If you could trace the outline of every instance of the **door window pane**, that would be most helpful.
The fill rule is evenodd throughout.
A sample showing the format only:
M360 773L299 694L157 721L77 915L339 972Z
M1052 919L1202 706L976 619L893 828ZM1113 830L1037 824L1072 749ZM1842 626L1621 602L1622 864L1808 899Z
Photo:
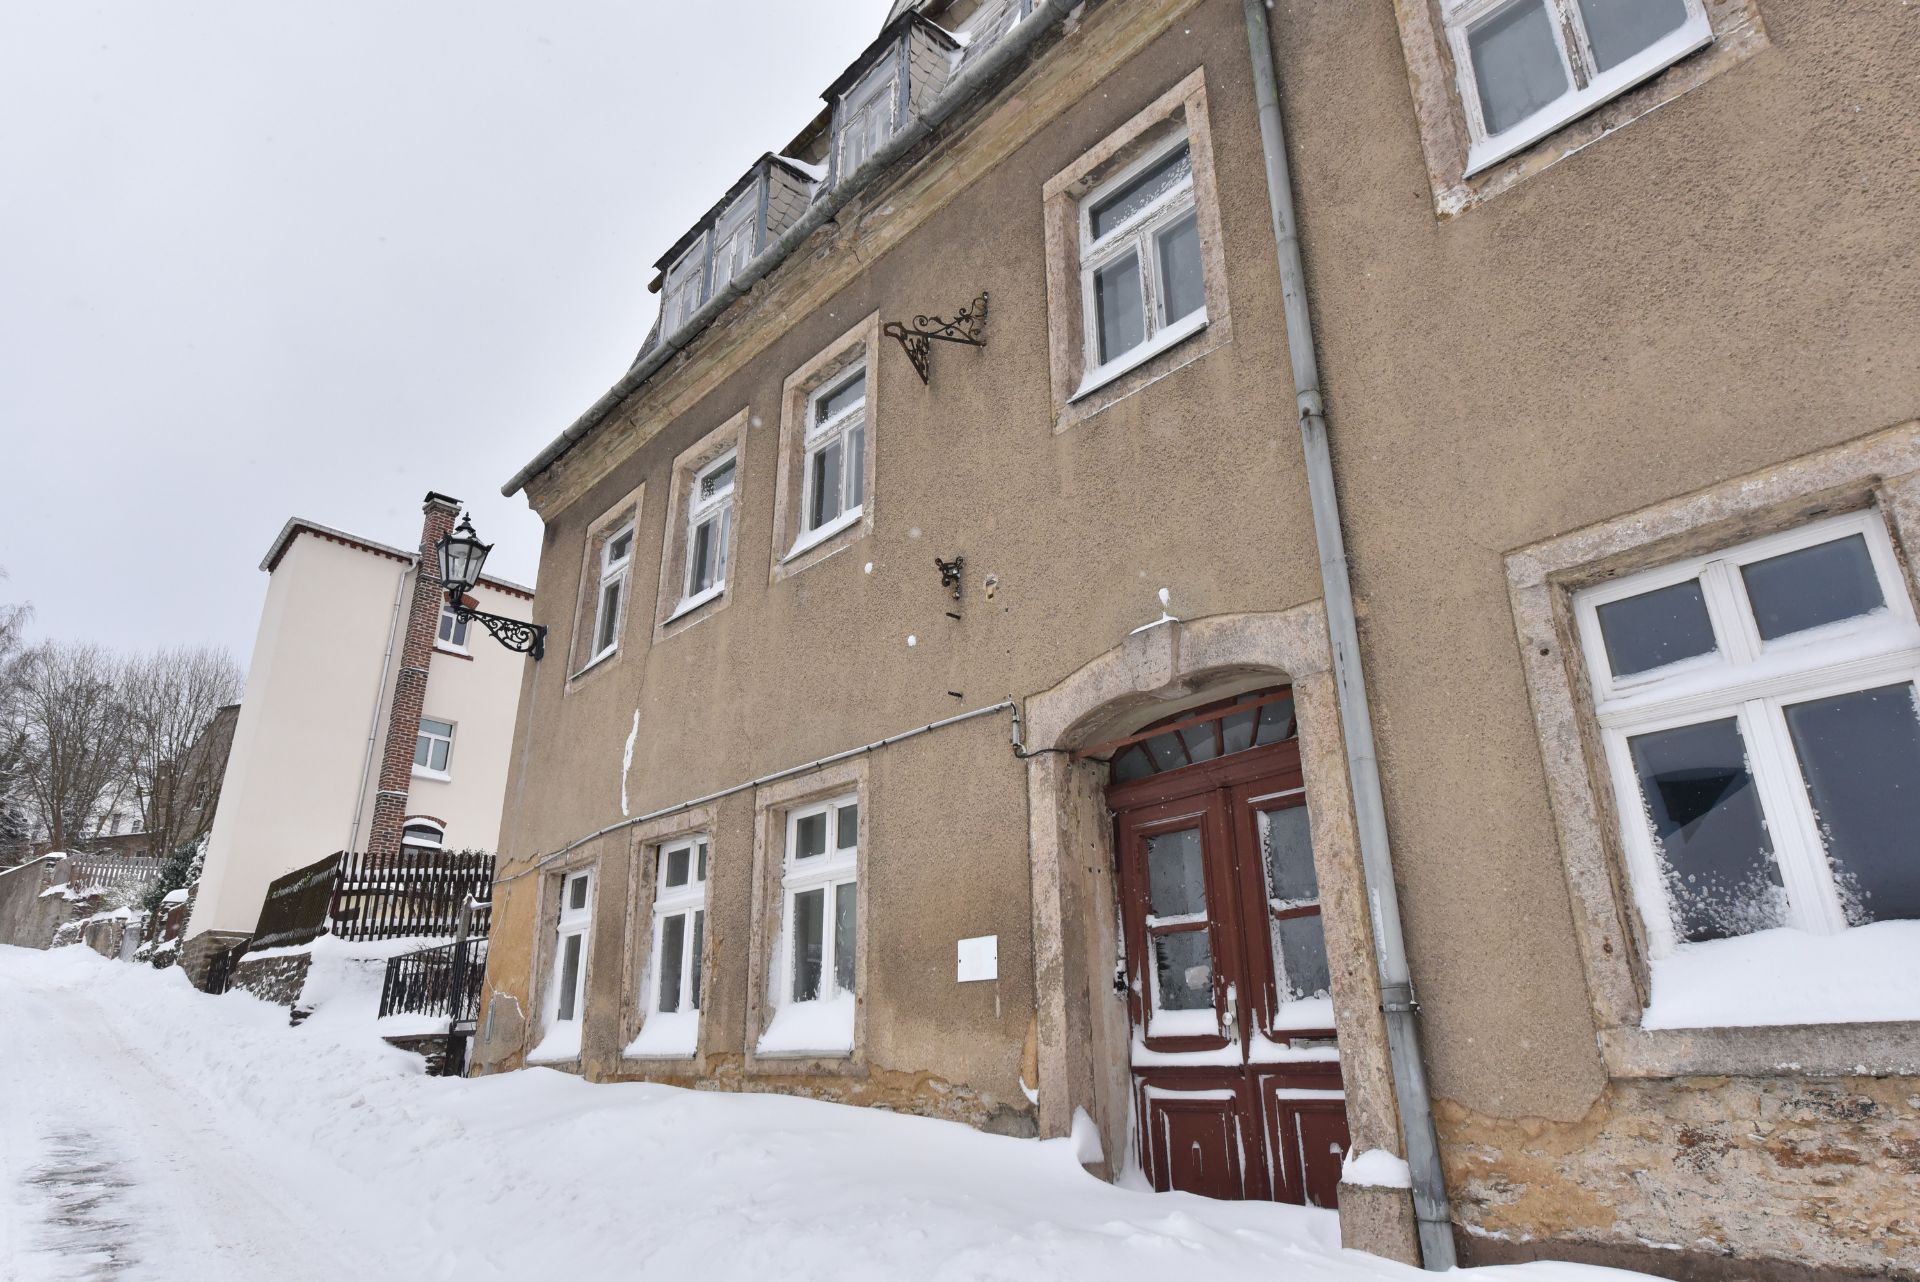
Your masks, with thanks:
M1850 924L1920 917L1920 727L1912 684L1903 683L1790 706L1784 710L1842 904Z
M691 995L689 1009L699 1009L700 1005L704 926L704 911L697 911L693 915L693 925L692 940L689 962L689 975Z
M793 908L792 1001L811 1001L819 996L823 961L825 888L817 888L795 894Z
M1203 929L1156 936L1153 940L1157 987L1157 1007L1164 1010L1210 1009L1214 1004L1209 933Z
M683 913L661 919L660 976L658 995L658 1009L662 1012L673 1012L679 1010L685 946L686 917Z
M1258 818L1270 899L1280 905L1316 901L1318 896L1307 807L1298 805L1279 810L1259 812Z
M854 993L857 955L856 931L857 909L857 888L855 883L845 883L835 888L835 917L834 934L835 984L840 992Z
M1200 310L1205 304L1199 237L1195 215L1189 214L1158 236L1158 253L1160 262L1162 305L1165 322L1171 323Z
M1626 61L1683 25L1687 16L1683 0L1579 0L1579 7L1586 26L1589 42L1599 70L1604 72Z
M1329 964L1326 951L1322 917L1318 913L1274 920L1273 929L1275 955L1280 964L1280 997L1284 1002L1326 996L1330 989Z
M1206 912L1206 888L1201 835L1198 827L1151 835L1147 840L1151 914L1161 919Z
M1761 637L1767 640L1871 612L1886 604L1863 536L1856 535L1743 565L1742 574Z
M1189 727L1178 732L1188 759L1196 763L1212 759L1218 755L1219 743L1217 729L1218 723L1209 721L1196 726Z
M580 967L580 959L583 936L579 934L570 934L562 941L562 960L557 1017L559 1021L568 1021L574 1018Z
M1140 264L1137 254L1130 253L1119 260L1097 271L1094 277L1094 288L1100 360L1103 364L1139 345L1145 339L1144 316Z
M1612 674L1617 677L1626 677L1715 651L1716 643L1699 581L1692 580L1600 605L1596 610Z
M1631 737L1629 747L1656 842L1663 858L1663 879L1673 913L1675 934L1683 943L1722 938L1781 926L1786 920L1785 897L1737 722L1729 718Z
M827 815L822 812L800 817L796 822L796 837L794 857L798 860L816 857L825 853L826 845Z
M1470 28L1467 37L1477 90L1488 134L1499 134L1567 93L1569 86L1545 0L1521 0Z
M1090 227L1094 240L1100 239L1145 209L1161 196L1184 183L1191 176L1192 164L1189 146L1184 145L1093 207L1090 213Z

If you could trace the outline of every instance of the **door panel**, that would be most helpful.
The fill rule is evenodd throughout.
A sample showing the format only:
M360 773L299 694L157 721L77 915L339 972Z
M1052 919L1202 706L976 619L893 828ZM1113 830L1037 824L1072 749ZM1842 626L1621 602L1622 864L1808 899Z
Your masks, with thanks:
M1243 1085L1188 1074L1177 1078L1143 1079L1141 1109L1146 1133L1143 1154L1150 1182L1161 1191L1178 1190L1216 1198L1237 1200L1260 1195L1249 1187L1249 1176L1259 1174L1249 1170L1244 1159L1262 1149Z

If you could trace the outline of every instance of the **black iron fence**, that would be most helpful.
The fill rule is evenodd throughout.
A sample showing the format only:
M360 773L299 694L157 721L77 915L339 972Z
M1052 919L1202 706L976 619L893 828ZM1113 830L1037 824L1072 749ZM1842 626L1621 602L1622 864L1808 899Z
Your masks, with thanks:
M404 954L388 959L379 1012L381 1017L400 1014L416 1014L449 1018L451 1032L469 1028L477 1021L486 963L488 940L484 935Z

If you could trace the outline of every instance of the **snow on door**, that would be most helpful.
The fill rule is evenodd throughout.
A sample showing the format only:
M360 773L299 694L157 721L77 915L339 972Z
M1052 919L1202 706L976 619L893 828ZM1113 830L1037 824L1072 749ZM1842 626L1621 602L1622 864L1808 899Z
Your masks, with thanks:
M1272 1199L1332 1208L1348 1139L1319 899L1289 691L1266 691L1182 714L1113 746L1108 802L1114 813L1131 1017L1131 1056L1143 1166L1153 1185L1221 1198Z

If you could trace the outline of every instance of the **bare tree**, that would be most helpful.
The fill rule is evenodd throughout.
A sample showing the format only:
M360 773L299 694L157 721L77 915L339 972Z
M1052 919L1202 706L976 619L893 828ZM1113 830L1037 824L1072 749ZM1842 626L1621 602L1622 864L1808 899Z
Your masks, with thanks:
M219 776L199 760L214 750L212 744L195 747L219 708L239 700L243 683L242 671L226 649L206 646L167 648L134 658L125 665L120 678L120 697L126 721L126 781L138 801L144 828L156 853L166 857L201 835L211 823Z
M23 771L27 756L27 740L19 713L19 656L24 643L25 626L31 614L29 605L0 601L0 868L12 867L31 854L29 808ZM0 570L0 581L7 576Z
M127 759L127 721L120 693L120 662L98 645L45 642L25 649L12 664L16 679L14 718L24 754L21 772L32 816L57 851L90 834L124 778Z

